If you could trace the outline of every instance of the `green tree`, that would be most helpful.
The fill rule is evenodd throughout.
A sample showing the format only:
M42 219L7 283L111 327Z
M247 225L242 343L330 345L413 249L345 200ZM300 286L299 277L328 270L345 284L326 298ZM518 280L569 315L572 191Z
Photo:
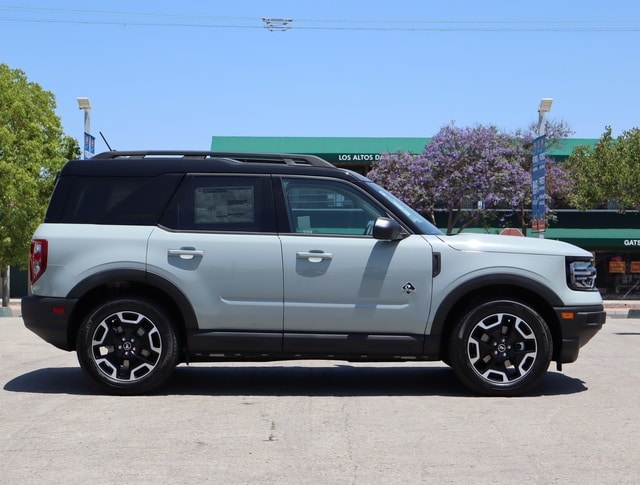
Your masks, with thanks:
M611 127L607 126L603 135L593 148L586 146L580 146L575 148L567 163L575 183L573 190L569 197L570 202L577 208L584 210L596 208L612 202L616 204L621 212L632 209L640 210L640 129L636 128L626 131L616 139L612 136Z
M0 64L0 275L2 279L2 305L8 306L7 270L9 265L26 266L31 237L37 226L42 220L55 179L56 174L67 158L78 157L80 152L77 142L71 137L64 135L60 119L55 113L55 99L52 93L44 90L37 84L29 81L23 71L9 68L6 64Z

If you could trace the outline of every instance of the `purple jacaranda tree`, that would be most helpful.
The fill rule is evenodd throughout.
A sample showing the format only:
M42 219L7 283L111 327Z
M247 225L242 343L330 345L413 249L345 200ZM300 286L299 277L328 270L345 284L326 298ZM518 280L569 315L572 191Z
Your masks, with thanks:
M531 155L532 135L527 133L504 133L494 126L479 125L469 128L461 128L452 123L443 127L431 140L421 154L400 153L384 155L373 167L368 176L435 222L435 210L447 211L447 233L460 232L471 225L487 224L496 219L500 225L505 223L505 215L517 215L522 231L526 234L531 206ZM548 164L548 193L557 198L559 193L563 198L570 186L564 169L549 159Z
M416 210L430 219L435 224L434 209L435 199L434 182L431 175L431 166L422 154L415 154L408 152L399 152L391 154L383 154L380 159L373 166L367 177L381 185Z
M524 167L528 153L522 136L504 133L494 126L486 126L478 125L474 127L461 128L452 123L443 127L432 139L425 149L424 158L430 163L432 179L439 182L434 186L436 204L447 212L447 233L460 232L470 225L475 224L494 216L498 209L512 209L518 206L530 182L530 176Z

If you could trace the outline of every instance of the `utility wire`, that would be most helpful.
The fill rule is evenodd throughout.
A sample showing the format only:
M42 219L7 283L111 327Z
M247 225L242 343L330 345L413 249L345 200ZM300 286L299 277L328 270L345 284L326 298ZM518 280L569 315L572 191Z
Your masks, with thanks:
M162 14L143 12L126 12L120 11L37 8L8 5L0 5L0 12L7 12L12 15L0 15L0 21L39 23L107 25L124 26L227 29L308 30L327 31L389 31L412 32L459 32L464 31L477 32L640 32L640 20L579 20L575 19L563 20L524 20L516 19L494 20L395 20L301 19L262 17L234 17L173 14ZM277 28L277 21L287 20L286 28Z

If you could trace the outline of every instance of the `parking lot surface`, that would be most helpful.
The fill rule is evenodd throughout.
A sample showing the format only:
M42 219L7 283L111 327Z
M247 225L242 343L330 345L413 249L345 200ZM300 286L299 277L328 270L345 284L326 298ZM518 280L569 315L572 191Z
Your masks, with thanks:
M130 397L107 396L91 384L79 368L74 354L55 349L25 329L19 317L0 318L0 475L4 484L76 482L109 484L183 483L374 484L403 483L637 483L640 476L640 318L609 318L603 330L585 347L576 363L566 365L561 374L552 367L538 388L523 398L486 398L469 394L446 365L434 363L380 364L317 361L179 366L168 386L155 395Z

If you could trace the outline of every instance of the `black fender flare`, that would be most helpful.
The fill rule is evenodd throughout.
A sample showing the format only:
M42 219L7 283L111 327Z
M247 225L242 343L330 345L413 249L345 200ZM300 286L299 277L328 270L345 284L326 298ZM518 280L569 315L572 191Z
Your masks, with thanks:
M187 329L198 329L196 314L190 302L183 292L171 282L159 275L140 270L132 269L115 269L94 274L81 281L72 288L67 297L68 298L78 300L96 288L117 281L133 282L156 289L168 295L175 304L181 314Z
M446 296L437 308L433 320L429 333L434 336L443 334L444 328L447 322L447 318L454 306L462 301L465 295L476 292L484 288L499 287L506 287L521 293L527 293L536 295L539 299L545 301L549 308L563 306L564 304L560 297L552 290L543 284L523 276L512 274L497 274L495 275L484 275L465 282L458 286Z

